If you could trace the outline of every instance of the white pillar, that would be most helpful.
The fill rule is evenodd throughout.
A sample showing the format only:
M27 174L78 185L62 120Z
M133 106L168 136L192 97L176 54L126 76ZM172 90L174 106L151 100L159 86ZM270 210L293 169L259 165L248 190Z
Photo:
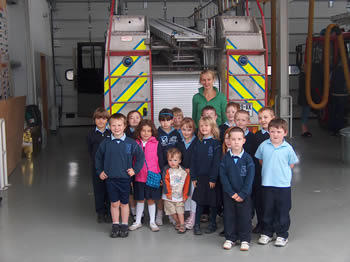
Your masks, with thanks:
M278 71L277 80L277 87L280 91L279 92L279 102L278 115L282 118L288 121L289 128L289 132L290 136L292 135L291 131L292 125L292 119L291 104L292 102L289 95L289 41L288 18L288 7L289 1L277 1L277 40L277 73Z

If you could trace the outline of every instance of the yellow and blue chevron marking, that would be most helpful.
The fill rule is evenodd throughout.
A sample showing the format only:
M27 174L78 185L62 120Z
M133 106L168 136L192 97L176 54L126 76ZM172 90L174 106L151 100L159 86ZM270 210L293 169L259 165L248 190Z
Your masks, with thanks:
M265 106L258 100L255 99L257 99L249 90L238 78L238 77L232 75L232 72L229 71L230 74L229 79L229 85L232 90L233 90L246 102L252 103L254 112L258 114L259 110Z
M140 111L140 113L143 117L143 112L144 108L146 108L148 112L148 104L149 103L145 102L143 103L138 107L136 109L139 113ZM148 101L147 97L145 100Z
M261 74L261 73L249 60L247 64L243 66L238 62L240 55L230 55L230 58L247 74ZM258 87L264 92L265 92L265 77L263 76L249 76ZM237 48L232 42L232 41L228 39L226 47L227 49L236 50Z
M147 82L148 77L146 77L147 73L141 72L138 77L135 78L124 90L114 101L114 103L117 102L129 102L145 85L148 81ZM127 104L128 103L118 103L112 105L112 114L120 112ZM143 110L144 107L148 107L147 103L143 103L139 109ZM111 110L108 106L107 111ZM147 105L142 105L145 104Z
M137 62L141 57L142 56L131 56L134 62L133 63L130 67L127 67L123 65L122 61L112 70L111 75L112 76L124 76ZM143 39L132 49L135 50L146 50L145 39ZM107 75L104 80L104 95L107 95L109 91L109 76ZM110 79L111 83L111 89L119 82L121 78L112 78Z

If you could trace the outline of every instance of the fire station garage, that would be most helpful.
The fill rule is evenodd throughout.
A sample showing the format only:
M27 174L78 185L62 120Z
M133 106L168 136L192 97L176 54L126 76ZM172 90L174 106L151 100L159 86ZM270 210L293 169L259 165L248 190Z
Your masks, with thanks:
M0 262L148 261L350 261L350 253L348 248L350 205L350 0L11 0L0 0Z

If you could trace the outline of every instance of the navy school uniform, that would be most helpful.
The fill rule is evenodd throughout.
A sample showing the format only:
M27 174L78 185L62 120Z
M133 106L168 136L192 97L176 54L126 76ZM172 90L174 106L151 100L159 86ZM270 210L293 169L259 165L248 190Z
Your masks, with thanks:
M139 172L143 166L145 158L142 150L135 140L129 138L124 134L122 138L118 139L114 138L112 134L110 139L105 139L100 145L95 156L97 176L103 171L104 171L108 177L106 180L108 194L111 202L115 202L119 201L123 204L128 204L131 179L126 170L133 167L135 174Z
M254 212L256 212L257 218L257 224L258 226L262 226L263 216L263 203L262 198L261 177L261 166L257 158L254 157L255 169L255 173L253 185L252 194L253 207L252 216L254 216ZM261 129L255 133L256 148L254 154L261 143L270 138L268 131Z
M254 134L248 130L248 127L245 132L245 137L246 141L243 146L244 151L248 153L251 157L254 157L254 153L255 153L257 147L256 144L256 139Z
M135 139L136 139L135 134L135 128L133 128L129 126L127 126L124 132L125 132L125 135L130 138Z
M109 212L110 204L109 200L105 181L101 180L96 174L95 161L95 155L97 151L98 147L103 140L111 137L111 132L109 129L105 129L103 133L96 127L88 133L87 138L88 151L91 157L93 163L92 168L92 180L94 193L95 205L95 209L97 213L103 213L105 214Z
M158 134L157 138L162 147L163 157L163 163L160 163L161 167L167 165L167 151L171 148L175 147L182 151L181 148L181 143L182 139L181 136L177 130L173 128L172 129L169 133L165 132L160 126L158 129Z
M198 141L198 139L194 134L193 137L190 143L186 144L183 138L180 144L180 149L182 153L182 159L181 166L186 169L189 169L191 165L191 160L193 153L195 147Z
M224 143L224 136L227 129L231 127L236 126L234 125L230 126L228 122L225 122L225 123L219 126L220 136L221 143Z
M199 205L203 206L207 205L211 207L216 207L216 192L215 188L210 189L209 182L213 182L216 183L218 178L219 172L219 168L221 153L221 146L220 141L213 138L207 138L197 142L193 150L191 161L190 173L192 182L193 180L197 180L197 185L194 191L192 199Z
M251 238L251 198L250 198L254 176L255 169L253 160L251 156L243 150L240 155L234 157L230 150L225 155L220 164L220 177L224 193L224 230L226 239L234 242L237 240L250 242ZM243 202L238 202L231 198L236 192L243 200Z

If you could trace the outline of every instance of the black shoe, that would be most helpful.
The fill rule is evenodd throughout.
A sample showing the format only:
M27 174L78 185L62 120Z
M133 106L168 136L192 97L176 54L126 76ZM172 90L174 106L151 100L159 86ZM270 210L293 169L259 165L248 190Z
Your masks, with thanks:
M252 233L257 234L263 233L262 232L262 226L259 224L258 224L253 228Z
M301 136L304 137L312 137L312 134L311 133L307 131L307 132L302 133Z
M109 224L112 223L112 218L110 214L105 214L104 218L104 222Z
M210 224L209 225L205 231L206 234L210 234L215 232L217 229L216 225Z
M193 228L194 235L202 235L202 232L200 228L200 225L196 224Z
M112 238L116 238L120 236L120 225L118 224L112 224L112 228L110 236Z
M219 234L220 235L218 236L225 237L225 231L224 230L220 232Z
M129 233L128 225L121 224L123 225L120 225L119 237L124 238L128 237L128 231Z
M103 213L98 213L97 216L97 222L99 223L103 223L104 222L105 214Z

